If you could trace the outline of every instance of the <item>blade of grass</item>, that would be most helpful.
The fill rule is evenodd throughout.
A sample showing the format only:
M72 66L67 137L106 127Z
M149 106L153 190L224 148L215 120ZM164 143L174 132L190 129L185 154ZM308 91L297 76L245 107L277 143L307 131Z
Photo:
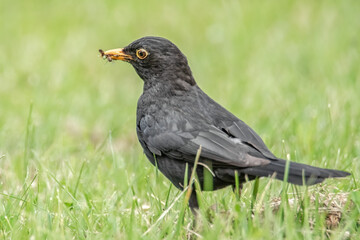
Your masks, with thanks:
M165 205L164 207L167 208L170 195L171 191L173 185L171 184L170 183L166 198Z
M192 187L194 180L195 180L196 172L197 165L200 157L202 147L200 146L198 150L196 155L195 160L190 177L189 184L183 202L179 216L178 221L175 232L174 236L177 236L182 228L183 220L184 222L185 211L188 205L189 200L191 196L193 190ZM185 177L187 180L187 174L188 170L186 170ZM184 182L186 181L185 179Z
M25 143L24 148L23 163L22 174L24 177L24 179L26 179L28 174L27 167L28 167L29 159L31 144L31 139L33 131L32 116L33 108L33 104L31 101L30 106L27 121L26 128Z
M188 187L188 185L173 201L170 205L160 216L153 225L152 225L142 234L142 238L143 237L149 233L168 213L179 200L186 191L187 193Z
M111 154L113 162L113 166L116 170L118 168L116 158L115 152L113 147L112 138L112 132L110 129L109 134L109 135L108 139L111 152Z
M238 202L240 199L240 188L239 175L237 170L235 170L235 195Z
M252 194L251 207L252 211L254 208L256 199L258 192L259 184L259 180L258 176L255 180Z
M213 189L213 183L212 162L210 161L204 161L204 164L200 164L202 165L206 165L203 167L204 183L203 185L204 191L212 191Z
M195 160L189 182L190 182L189 187L185 196L184 202L185 201L187 204L189 200L192 192L193 190L192 185L195 178L196 172L196 170L200 156L202 148L201 144L197 152Z
M68 194L74 201L75 202L78 204L78 200L74 197L66 187L57 180L53 173L52 173L48 171L49 176L60 186L60 188L64 190L64 192Z
M81 177L86 161L83 161L82 165L80 169L79 176L78 176L74 191L73 192L73 196L76 197L76 195L80 181Z

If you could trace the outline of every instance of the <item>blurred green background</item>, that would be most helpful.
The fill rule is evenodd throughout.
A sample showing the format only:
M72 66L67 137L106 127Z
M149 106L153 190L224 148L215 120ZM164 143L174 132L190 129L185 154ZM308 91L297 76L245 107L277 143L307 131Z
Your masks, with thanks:
M328 167L351 171L354 177L339 181L329 181L329 186L335 185L334 191L353 192L359 187L360 123L360 36L360 3L356 1L160 1L41 1L6 1L0 1L0 178L0 235L3 239L38 238L138 238L162 213L161 201L174 199L179 191L169 188L170 183L155 171L143 155L135 134L135 120L136 102L142 91L142 82L128 63L108 63L99 57L98 49L109 49L125 46L134 40L147 35L162 36L174 42L187 57L196 80L205 92L255 129L277 156L322 167ZM160 224L149 239L174 238L170 227L177 217L176 206L169 215L170 222ZM212 195L205 195L206 202L228 201L224 206L232 210L233 197L230 189L226 189ZM246 230L237 227L241 237L274 237L274 226L263 229L263 235L255 229ZM208 234L202 233L205 238L232 237L214 227ZM311 236L324 236L323 228L316 233L307 228ZM345 226L353 226L355 220L350 217ZM178 236L182 238L190 233L183 229ZM267 181L262 181L261 188L265 187ZM292 239L302 236L295 233Z

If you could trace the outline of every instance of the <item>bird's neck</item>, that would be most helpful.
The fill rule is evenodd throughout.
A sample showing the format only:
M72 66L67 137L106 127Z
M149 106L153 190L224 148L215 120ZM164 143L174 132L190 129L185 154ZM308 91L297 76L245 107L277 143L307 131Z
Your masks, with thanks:
M147 79L144 79L144 91L153 91L158 93L156 94L171 94L185 92L191 89L196 83L192 75L190 68L186 64L186 67L180 65L175 67L170 68L158 73L158 74L154 75Z
M179 78L166 78L152 79L144 82L143 92L157 97L163 96L164 97L178 96L180 95L187 94L188 92L193 90L193 88L197 86L195 81L194 80L191 75L191 78L187 79Z

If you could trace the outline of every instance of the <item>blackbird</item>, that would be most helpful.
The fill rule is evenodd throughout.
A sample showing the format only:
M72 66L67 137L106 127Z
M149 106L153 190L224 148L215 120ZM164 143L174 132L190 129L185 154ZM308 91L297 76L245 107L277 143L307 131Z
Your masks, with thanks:
M237 179L241 184L247 180L252 180L258 177L269 177L273 176L277 179L284 180L297 185L310 185L320 183L327 178L347 177L350 173L343 171L319 168L299 163L286 161L275 156L267 147L257 133L241 120L216 102L200 89L195 81L185 56L176 45L166 39L159 37L143 37L122 48L105 51L99 50L102 56L109 61L116 60L126 61L132 65L144 83L143 92L138 101L136 117L136 126L137 136L147 158L179 189L183 189L184 176L190 176L190 172L194 164L197 152L201 145L199 164L196 169L201 189L204 189L204 177L206 171L210 172L212 188L207 190L216 190L230 185L235 187ZM198 207L198 203L195 190L189 198L189 205L193 213ZM288 173L287 179L285 175L286 168ZM185 170L189 171L186 175Z

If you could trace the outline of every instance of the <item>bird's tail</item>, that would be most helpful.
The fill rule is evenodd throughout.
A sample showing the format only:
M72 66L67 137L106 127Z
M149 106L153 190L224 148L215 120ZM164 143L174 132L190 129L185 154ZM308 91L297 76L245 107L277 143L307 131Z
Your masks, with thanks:
M301 185L311 185L323 182L327 178L332 178L345 177L351 174L350 173L343 171L328 169L319 168L304 164L293 162L289 162L288 174L287 181L294 184ZM275 178L280 180L284 180L286 168L287 161L280 159L277 160L273 161L269 164L264 166L255 167L243 169L242 173L248 174L250 176L256 176L271 177L276 172Z

